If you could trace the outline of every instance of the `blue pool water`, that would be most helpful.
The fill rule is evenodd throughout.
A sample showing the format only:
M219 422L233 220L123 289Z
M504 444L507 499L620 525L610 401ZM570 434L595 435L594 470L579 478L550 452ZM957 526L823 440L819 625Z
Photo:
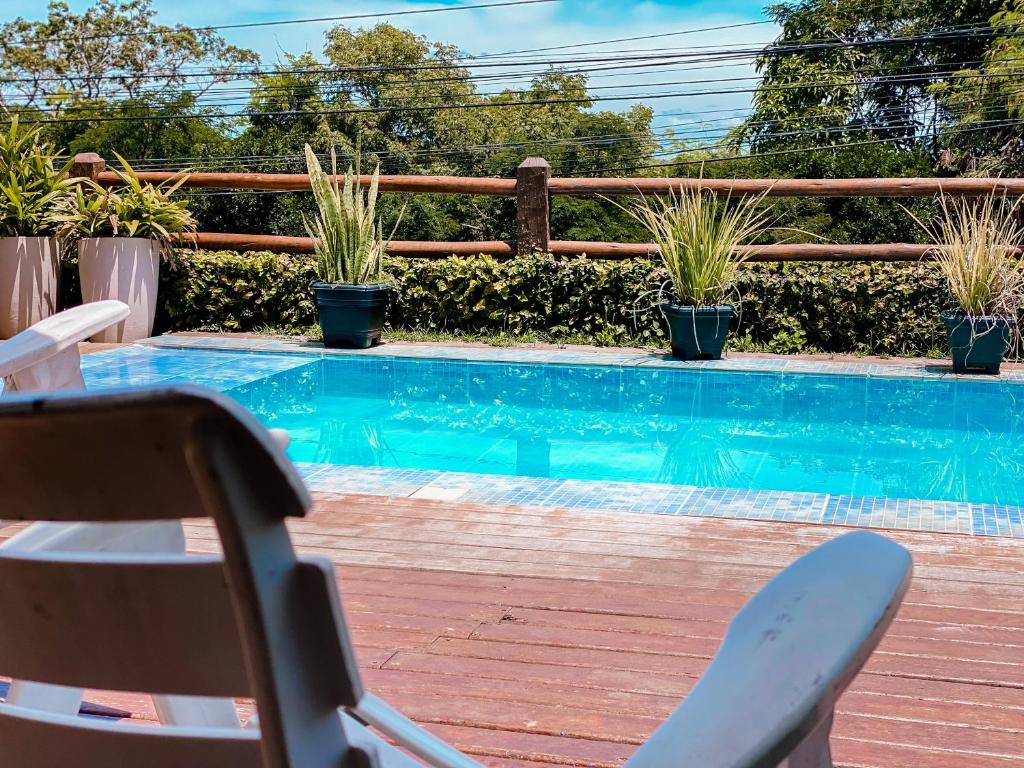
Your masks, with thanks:
M1024 384L739 372L687 371L646 368L491 363L363 357L301 358L276 366L266 362L283 356L230 355L231 365L212 365L207 373L269 426L288 429L293 441L290 455L296 461L571 479L641 482L1018 505L1024 503ZM177 375L204 382L196 371ZM185 358L208 353L176 352Z

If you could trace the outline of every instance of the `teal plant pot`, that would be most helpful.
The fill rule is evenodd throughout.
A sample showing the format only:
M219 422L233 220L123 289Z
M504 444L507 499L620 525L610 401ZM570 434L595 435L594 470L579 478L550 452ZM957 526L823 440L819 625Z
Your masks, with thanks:
M707 307L684 306L669 302L659 305L669 325L672 353L674 357L684 360L703 360L720 359L726 342L730 323L735 309L730 305Z
M365 349L380 344L389 294L389 287L384 284L373 284L363 285L314 282L311 286L314 292L325 346L329 348L350 348Z
M946 312L940 314L948 333L950 352L955 373L962 374L974 371L998 375L1002 360L1009 345L1011 331L1016 325L1016 318L1009 316L976 317L972 318L960 312Z

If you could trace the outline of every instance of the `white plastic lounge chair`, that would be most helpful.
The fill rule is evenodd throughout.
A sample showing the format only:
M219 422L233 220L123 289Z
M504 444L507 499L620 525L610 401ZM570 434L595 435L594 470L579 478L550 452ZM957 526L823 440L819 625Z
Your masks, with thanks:
M17 391L46 391L83 388L78 343L86 340L95 334L125 319L131 313L128 305L119 301L112 300L85 304L59 313L43 320L0 344L0 379L4 379L4 390L7 394Z
M362 687L328 561L295 556L284 520L305 514L311 504L302 481L267 431L242 407L199 387L90 395L22 395L0 402L0 464L6 518L33 521L153 522L212 516L224 557L0 551L0 674L60 685L205 697L253 696L259 713L259 729L149 727L41 712L8 704L0 705L0 753L6 768L40 768L72 762L81 768L106 766L316 768L330 766L408 766L417 764L361 724L369 724L430 765L446 768L478 768L478 764L426 733ZM736 616L714 661L689 696L627 764L630 768L785 766L789 768L831 767L828 739L834 705L885 633L910 581L911 561L905 549L866 530L841 536L802 557L766 585Z
M43 320L0 344L0 377L4 382L4 395L22 392L84 389L78 344L127 318L130 313L128 304L111 300L90 303L69 309ZM83 522L68 524L42 522L31 526L3 544L4 549L23 551L184 553L184 535L180 522L99 524ZM237 722L237 714L231 702L193 698L155 697L154 702L163 723L226 726ZM81 704L83 691L73 688L15 681L10 685L7 702L56 713L76 714Z

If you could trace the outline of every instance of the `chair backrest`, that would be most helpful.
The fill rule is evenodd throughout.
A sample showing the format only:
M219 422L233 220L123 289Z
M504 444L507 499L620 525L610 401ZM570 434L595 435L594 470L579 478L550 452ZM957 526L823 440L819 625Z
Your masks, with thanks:
M186 765L245 765L257 754L265 767L346 765L366 758L348 747L336 708L355 705L363 693L329 563L296 558L283 520L304 514L310 503L301 479L265 430L251 415L224 397L196 386L90 395L23 395L0 400L0 483L4 519L69 522L135 522L210 517L215 521L225 558L0 552L0 615L5 618L0 640L0 674L40 682L82 687L199 696L254 696L260 717L260 735L195 732L191 741L175 729L122 730L51 718L10 707L0 708L0 740L5 764L20 768L47 765L59 740L65 755L89 755L89 765L128 764L123 755L153 752L144 764L157 765L173 753Z

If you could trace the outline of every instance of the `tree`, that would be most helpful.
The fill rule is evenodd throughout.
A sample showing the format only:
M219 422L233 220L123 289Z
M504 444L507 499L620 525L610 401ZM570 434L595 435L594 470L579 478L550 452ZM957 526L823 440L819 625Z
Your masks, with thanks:
M368 171L379 162L384 173L512 176L525 156L545 155L556 174L593 174L606 167L635 164L655 148L650 126L652 110L638 105L625 112L591 112L586 77L553 69L532 79L528 86L481 93L454 48L384 23L368 29L333 28L325 35L325 63L309 53L287 58L281 66L258 77L251 94L249 126L231 141L234 155L298 159L306 141L323 156L335 146L342 170L348 166L358 143ZM504 239L516 236L513 202L503 198L384 194L379 204L386 221L393 221L399 209L405 210L396 238L432 240ZM309 196L244 194L201 201L203 226L260 232L303 233L302 217L310 212ZM600 228L636 230L617 208L602 201L558 199L551 222L555 236L601 240Z
M1024 132L1020 123L1024 117L1024 90L1020 86L1020 78L1024 71L1024 38L1020 37L1024 24L1024 0L1008 0L1002 8L992 16L990 23L995 35L978 67L966 67L957 72L956 80L936 84L932 91L948 113L958 116L943 134L943 145L949 150L944 156L944 164L962 171L983 173L991 175L1024 175Z
M769 7L768 14L783 27L779 39L757 61L762 80L754 99L754 112L739 134L756 152L794 146L823 146L856 142L868 137L881 137L908 148L936 138L944 123L955 118L936 97L936 85L951 82L965 63L982 59L992 38L989 21L1003 0L787 0Z
M226 80L234 78L241 68L255 66L259 59L254 51L229 45L215 31L157 24L153 19L152 0L101 0L78 16L71 12L66 2L51 0L45 21L30 21L20 17L0 26L0 77L7 87L0 93L0 109L8 113L40 111L58 114L79 105L174 96L186 88L197 95ZM196 77L187 70L195 65L204 67L204 75Z

